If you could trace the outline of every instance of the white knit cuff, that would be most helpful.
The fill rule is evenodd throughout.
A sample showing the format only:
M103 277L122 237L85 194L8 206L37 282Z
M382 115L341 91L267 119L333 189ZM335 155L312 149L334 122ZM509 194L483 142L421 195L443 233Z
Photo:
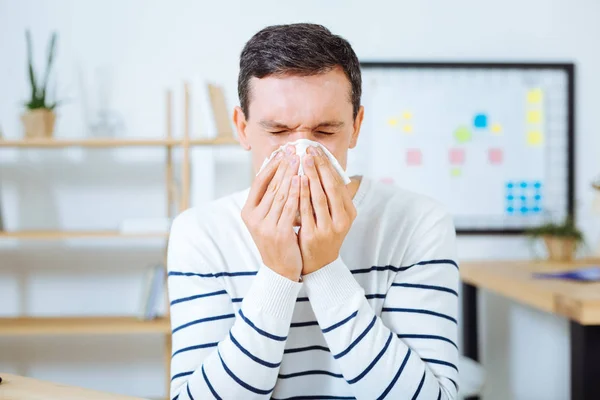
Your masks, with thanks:
M315 312L337 306L346 302L351 298L359 294L364 296L364 290L354 278L352 274L339 256L336 260L316 271L303 276L303 280L306 292L312 307Z
M293 281L278 274L266 266L262 265L259 270L253 281L251 286L243 300L244 308L248 307L280 319L286 320L290 320L293 312L299 291L303 283Z

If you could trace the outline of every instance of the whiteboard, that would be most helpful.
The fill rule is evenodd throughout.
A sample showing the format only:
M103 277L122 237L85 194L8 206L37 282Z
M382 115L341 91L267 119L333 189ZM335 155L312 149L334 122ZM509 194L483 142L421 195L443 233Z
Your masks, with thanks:
M573 182L572 159L574 107L572 101L573 65L510 64L362 63L362 103L365 108L365 117L357 147L352 152L350 162L358 166L365 176L427 195L441 202L454 216L458 233L520 233L525 229L547 221L563 219L573 213Z

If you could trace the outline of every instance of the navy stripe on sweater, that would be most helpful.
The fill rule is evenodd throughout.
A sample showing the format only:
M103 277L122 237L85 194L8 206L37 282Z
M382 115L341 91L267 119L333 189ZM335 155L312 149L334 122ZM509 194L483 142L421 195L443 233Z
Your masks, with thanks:
M411 350L412 349L408 348L406 355L398 371L390 383L384 391L376 400L380 400L384 399L394 386L395 385L405 366L411 354Z
M187 372L182 372L174 375L171 379L171 381L175 380L175 379L187 376L192 375L194 371L185 371Z
M343 325L349 321L357 316L358 312L359 311L356 311L343 320L329 327L322 330L323 333L327 333Z
M271 400L356 400L356 398L354 397L343 396L323 395L310 395L308 396L296 396L284 398L276 398L272 397Z
M219 350L217 349L220 360L222 365L224 369L231 378L237 383L241 386L250 391L257 394L262 395L267 395L273 391L275 387L269 390L264 390L256 388L250 385L243 381L234 374L227 366L222 358Z
M381 266L373 266L369 268L351 270L352 274L367 273L373 271L385 271L390 270L396 272L404 271L417 266L437 264L450 264L454 266L458 269L458 264L454 261L450 259L440 259L438 260L433 260L421 261L408 266L396 267L391 265ZM241 276L252 276L256 275L258 271L245 271L229 272L207 273L203 274L199 273L179 271L169 271L168 276L194 276L204 278L216 278L224 276L230 277Z
M420 392L423 386L425 378L426 373L424 370L423 375L418 387L417 388L414 395L413 394L412 400L416 400L417 399Z
M396 267L391 265L381 266L373 266L369 268L351 270L352 274L368 273L372 271L385 271L389 270L395 272L405 271L411 268L418 266L437 264L448 264L452 265L458 269L458 265L455 261L448 259L440 259L438 260L430 260L418 262L414 264L408 266Z
M276 368L280 366L282 362L276 363L270 363L259 358L253 355L238 342L230 331L229 333L231 341L237 346L240 351L246 355L251 359L256 362L266 367L271 368Z
M441 400L441 388L439 388L437 400Z
M228 293L224 290L220 290L220 291L209 293L191 296L174 300L170 302L171 307L172 305L180 303L197 299L202 298L214 296L219 295L226 294Z
M190 272L176 271L170 271L167 276L185 276L187 277L192 276L204 278L216 278L224 276L230 277L239 276L253 276L257 274L257 271L247 271L229 272L207 273L206 274Z
M284 336L277 336L269 333L259 328L250 320L244 315L241 309L240 308L239 314L242 319L257 332L262 335L273 340L279 341L283 341L287 340L287 336L283 337Z
M231 318L235 318L235 314L225 314L227 315L222 315L210 317L205 318L192 321L184 324L176 328L172 331L173 334L178 331L187 327L197 324L207 322L219 320Z
M365 370L360 374L356 377L348 381L349 384L353 384L359 381L372 369L387 350L391 342L392 337L393 335L391 331L388 338L388 339L382 350L380 352Z
M186 388L188 396L191 400L194 400L194 398L191 393L189 387L189 381L186 385Z
M362 333L356 338L354 342L349 345L345 350L338 354L333 356L335 359L339 359L345 355L361 341L372 328L374 325L376 321L377 317L375 315L370 323Z
M204 365L202 365L201 370L204 380L215 399L220 400L222 400L220 396L217 394L210 382L206 374L204 369Z
M307 302L309 301L308 297L300 297L296 299L296 302ZM237 303L242 302L244 298L233 298L230 300L234 303Z
M330 352L329 348L323 346L319 346L315 345L316 346L310 346L299 348L294 348L286 349L284 350L284 354L288 354L302 352L308 351L317 350L328 352Z
M424 289L441 291L445 292L450 293L458 297L458 293L454 290L450 288L440 286L430 285L419 284L399 283L394 283L390 286L395 287L400 287L413 288Z
M382 312L401 312L414 313L425 314L447 319L457 324L457 320L454 318L450 316L432 311L423 309L398 308L384 308L383 307Z
M435 359L423 358L422 360L425 362L436 364L443 365L450 367L454 369L458 372L459 371L457 366L449 362L441 360Z
M218 344L218 342L214 342L212 343L201 344L197 345L191 346L177 350L176 352L172 354L172 358L173 357L178 354L184 352L198 349L216 347Z
M312 375L326 375L331 376L337 378L343 378L343 374L337 374L329 371L319 370L305 370L307 371L303 371L287 374L280 374L279 373L278 378L283 379L287 379L301 376Z
M455 343L450 339L442 336L436 335L414 334L397 334L397 337L401 339L405 338L406 339L425 339L440 340L445 341L451 344L457 349L458 349L458 347L456 343Z

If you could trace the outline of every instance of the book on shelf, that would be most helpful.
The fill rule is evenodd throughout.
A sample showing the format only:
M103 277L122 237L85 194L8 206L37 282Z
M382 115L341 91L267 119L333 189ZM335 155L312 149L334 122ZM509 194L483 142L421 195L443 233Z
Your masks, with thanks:
M157 264L148 267L144 281L144 285L142 289L142 296L140 309L137 317L144 320L150 320L164 315L164 310L166 302L166 267L162 264Z

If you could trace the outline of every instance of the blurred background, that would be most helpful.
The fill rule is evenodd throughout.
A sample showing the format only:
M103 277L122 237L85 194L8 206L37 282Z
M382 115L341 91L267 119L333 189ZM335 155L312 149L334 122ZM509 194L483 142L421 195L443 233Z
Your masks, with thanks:
M0 331L0 371L102 390L150 398L166 397L168 354L168 329L162 292L155 289L161 277L169 218L183 209L246 188L252 180L249 155L223 129L222 109L228 118L237 102L238 56L247 39L266 25L296 22L318 22L350 41L361 61L507 62L568 63L575 64L574 177L573 199L577 225L588 243L576 256L587 257L600 251L600 218L593 210L598 195L591 186L600 172L600 138L597 119L600 88L600 23L600 2L593 0L546 0L483 2L474 0L442 1L252 1L0 0ZM529 308L487 292L480 295L480 354L487 376L482 399L568 399L570 395L569 324L567 319ZM526 235L458 235L460 261L475 259L523 259L545 254L543 246L533 246ZM47 130L49 115L34 117L29 70L26 33L29 29L37 84L43 82L52 34L57 33L47 89L47 104L59 101L52 113L56 118L51 135ZM389 179L369 167L370 155L360 141L349 169L356 174L363 168L382 179ZM434 188L435 178L424 183Z

